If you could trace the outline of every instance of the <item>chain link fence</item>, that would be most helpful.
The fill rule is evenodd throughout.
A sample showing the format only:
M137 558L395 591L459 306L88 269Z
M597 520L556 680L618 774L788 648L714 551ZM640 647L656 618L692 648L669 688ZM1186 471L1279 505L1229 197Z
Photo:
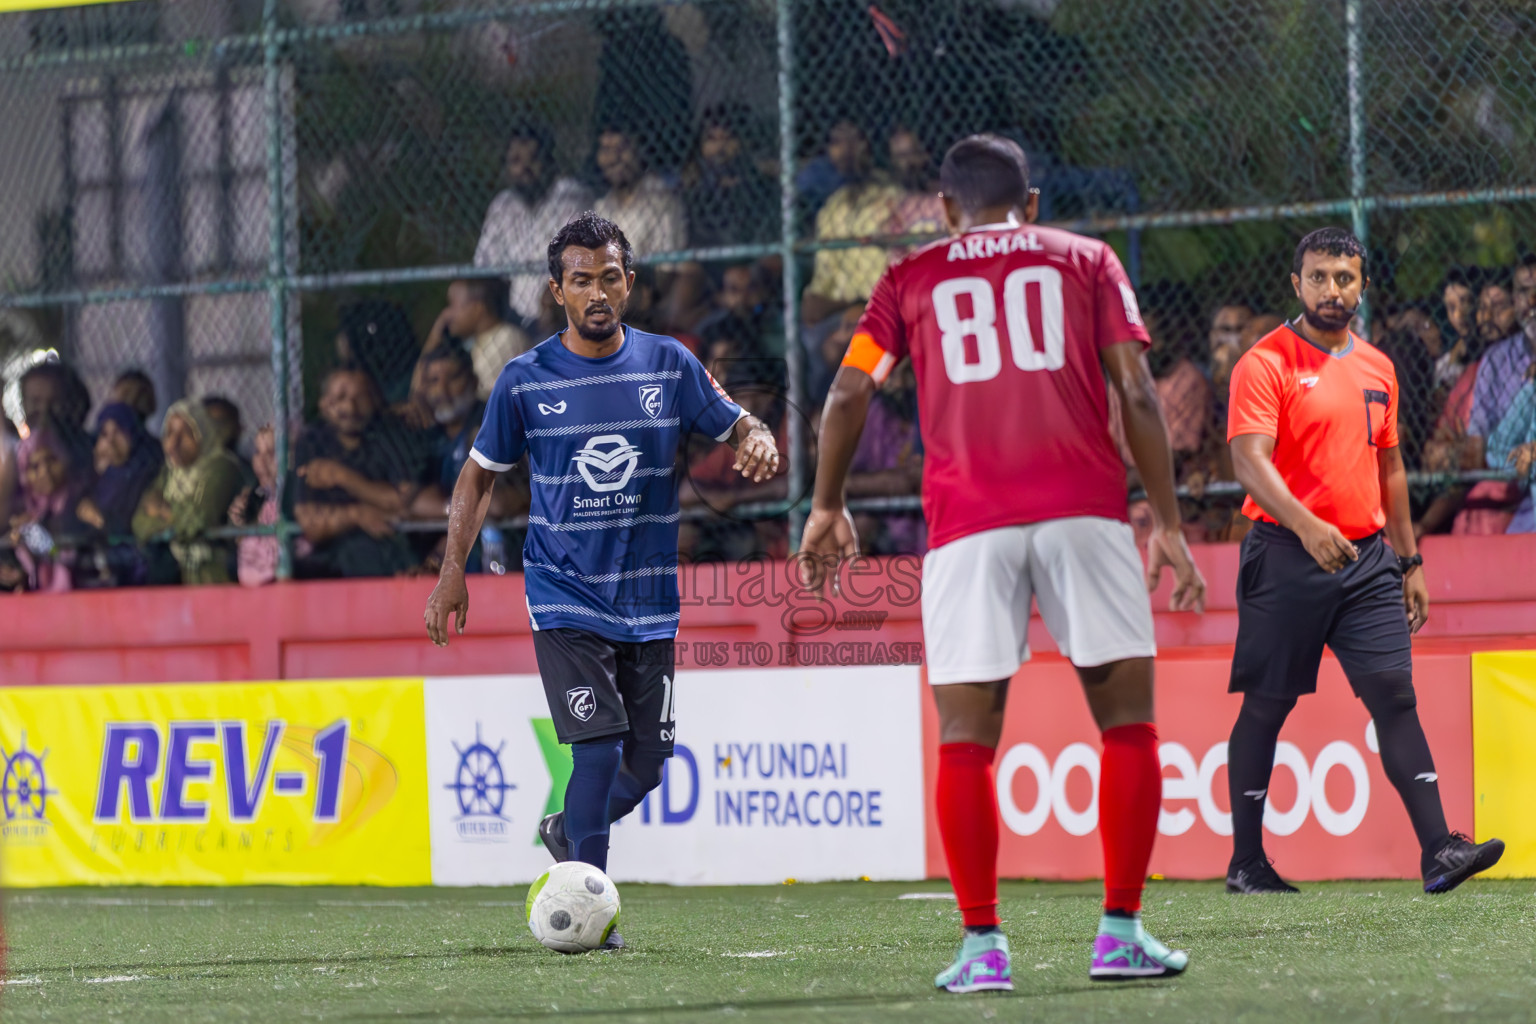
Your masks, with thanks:
M1028 151L1044 220L1111 240L1140 291L1193 538L1223 540L1242 530L1224 432L1230 365L1265 330L1298 311L1288 278L1294 242L1316 225L1349 223L1371 246L1373 287L1360 325L1399 367L1404 445L1425 530L1532 529L1524 484L1536 409L1525 383L1536 272L1527 268L1536 234L1536 13L1511 0L1112 0L775 0L464 2L453 0L132 0L0 16L0 112L13 143L0 154L0 363L6 419L62 454L58 502L7 458L0 493L9 515L46 519L50 535L95 537L68 571L77 583L431 571L447 490L473 436L478 401L501 363L562 326L544 283L544 246L568 215L591 206L623 226L642 263L628 321L679 337L780 433L791 466L784 479L754 488L733 480L718 451L691 448L684 457L685 558L739 558L786 553L811 480L818 409L871 286L890 258L943 231L935 174L945 147L975 130L1014 136ZM921 553L927 541L917 502L922 457L910 376L896 373L877 401L851 483L868 548ZM529 485L516 470L502 484L479 560L516 568ZM50 585L23 541L0 584ZM163 469L161 457L191 428L194 474ZM144 428L103 426L102 409L116 399L136 409ZM216 397L210 423L172 403Z

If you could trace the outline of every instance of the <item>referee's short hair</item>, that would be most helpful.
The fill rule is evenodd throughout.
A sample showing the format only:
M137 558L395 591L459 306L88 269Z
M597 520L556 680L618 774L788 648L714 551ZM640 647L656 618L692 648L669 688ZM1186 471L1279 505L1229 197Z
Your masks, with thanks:
M1362 277L1369 280L1368 255L1366 248L1353 233L1344 228L1331 226L1312 231L1302 238L1295 251L1292 272L1296 277L1300 276L1305 254L1311 252L1337 257L1359 257L1361 264Z
M590 249L601 249L614 244L620 251L623 267L626 274L631 271L634 257L632 246L618 225L588 209L572 217L556 234L550 243L547 251L548 269L551 279L558 283L563 282L563 252L569 245Z
M1029 174L1027 158L1021 147L1011 139L993 134L976 134L957 141L946 153L940 171L941 187L945 196L953 199L967 213L1000 206L1024 207L1028 200Z

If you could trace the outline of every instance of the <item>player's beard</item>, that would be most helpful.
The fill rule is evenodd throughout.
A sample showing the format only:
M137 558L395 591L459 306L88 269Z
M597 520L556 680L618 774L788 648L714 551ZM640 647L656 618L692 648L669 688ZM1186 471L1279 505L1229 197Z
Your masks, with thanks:
M1339 304L1320 307L1315 309L1304 307L1303 316L1307 323L1315 329L1323 331L1339 331L1347 328L1354 314L1354 310Z
M615 333L621 329L622 319L628 304L621 301L616 308L607 304L599 306L589 306L584 312L582 321L577 326L577 333L585 340L596 343L610 340ZM589 319L593 314L605 312L610 314L609 327L592 327Z

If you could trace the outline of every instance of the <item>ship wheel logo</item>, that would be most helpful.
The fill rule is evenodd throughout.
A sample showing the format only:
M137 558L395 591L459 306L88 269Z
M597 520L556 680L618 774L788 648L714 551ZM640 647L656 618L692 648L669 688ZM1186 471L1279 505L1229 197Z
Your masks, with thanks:
M493 749L480 738L480 725L477 721L475 742L464 749L454 742L454 747L460 758L454 781L444 787L455 791L460 811L461 817L492 817L508 820L503 813L506 792L517 789L516 784L506 783L500 760L505 741Z
M56 790L47 788L44 762L49 752L46 748L38 754L27 749L26 734L23 730L19 746L13 754L0 746L0 760L4 766L0 779L0 806L7 821L22 819L45 821L48 798L57 794Z

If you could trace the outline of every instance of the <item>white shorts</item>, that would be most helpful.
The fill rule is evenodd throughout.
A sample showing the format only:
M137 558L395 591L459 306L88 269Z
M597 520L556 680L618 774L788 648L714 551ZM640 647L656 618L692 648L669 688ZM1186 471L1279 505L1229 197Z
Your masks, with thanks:
M982 682L1011 677L1030 656L1028 637L1031 597L1037 602L1043 621L1062 654L1078 667L1093 667L1120 660L1156 655L1151 607L1144 581L1144 569L1129 524L1101 517L1071 517L974 533L930 551L923 560L922 611L928 678L931 685Z

